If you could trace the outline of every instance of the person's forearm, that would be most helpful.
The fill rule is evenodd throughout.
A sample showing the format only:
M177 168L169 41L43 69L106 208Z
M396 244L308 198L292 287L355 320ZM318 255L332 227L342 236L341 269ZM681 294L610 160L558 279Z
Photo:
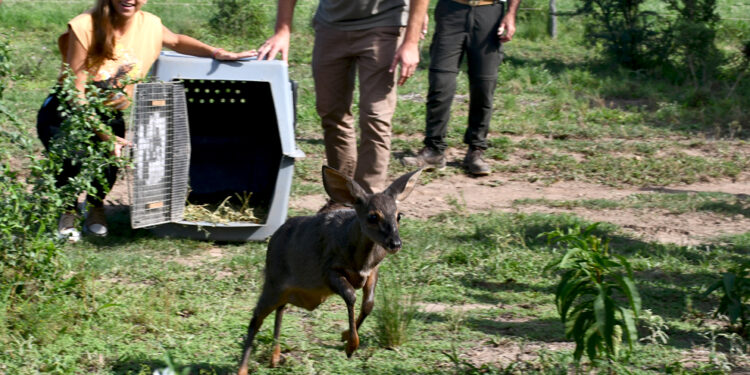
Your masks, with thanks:
M419 43L422 30L422 26L424 22L424 18L428 8L429 0L411 0L409 7L409 14L407 26L403 44L411 43L415 44Z
M175 51L179 53L195 56L212 57L212 56L217 48L208 45L196 39L186 35L177 34L177 43L171 48Z
M507 10L506 17L512 17L514 20L516 17L517 11L519 7L520 3L520 0L507 0L508 4L508 8Z
M296 0L279 0L278 2L277 17L275 29L275 33L281 33L279 32L290 34L291 30L292 23L294 10L296 4Z

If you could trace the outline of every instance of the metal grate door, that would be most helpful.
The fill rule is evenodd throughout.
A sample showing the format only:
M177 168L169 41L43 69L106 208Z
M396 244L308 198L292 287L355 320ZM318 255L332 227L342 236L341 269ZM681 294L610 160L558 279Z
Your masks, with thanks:
M134 167L130 172L131 224L133 229L182 220L187 193L190 158L190 139L184 88L180 82L138 83L135 87L132 128L130 132L131 141L134 146L132 153Z

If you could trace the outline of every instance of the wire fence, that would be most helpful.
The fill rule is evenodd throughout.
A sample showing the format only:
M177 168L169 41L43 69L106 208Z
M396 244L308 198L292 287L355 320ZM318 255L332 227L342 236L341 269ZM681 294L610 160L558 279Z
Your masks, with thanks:
M160 1L149 4L153 6L178 6L182 7L193 6L198 6L203 7L216 5L210 0L161 0ZM5 4L9 5L26 3L45 4L93 4L93 0L0 0L0 4ZM570 9L561 9L557 8L554 12L553 16L565 16L573 14L576 10L572 8ZM520 7L519 11L542 12L549 12L550 8L534 8ZM722 17L723 20L740 21L750 21L750 18L736 17Z
M93 4L93 0L0 0L0 4L9 4L7 5L24 3L47 4ZM163 0L151 5L164 6L213 6L214 4L212 1L202 0L191 1L187 0L172 1L168 0Z

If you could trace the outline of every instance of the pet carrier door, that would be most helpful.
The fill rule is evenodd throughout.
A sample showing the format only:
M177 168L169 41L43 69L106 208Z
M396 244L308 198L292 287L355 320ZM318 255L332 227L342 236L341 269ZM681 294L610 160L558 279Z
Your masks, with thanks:
M132 153L134 167L130 172L131 214L131 224L133 228L138 228L182 220L188 185L188 176L190 160L190 139L184 88L180 82L160 82L158 83L144 83L135 85L132 128L129 132L134 149Z

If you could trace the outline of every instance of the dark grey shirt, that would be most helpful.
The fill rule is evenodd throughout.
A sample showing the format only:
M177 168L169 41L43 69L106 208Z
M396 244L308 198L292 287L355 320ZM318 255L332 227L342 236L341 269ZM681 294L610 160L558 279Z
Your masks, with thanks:
M408 12L409 0L320 0L319 6L315 15L314 21L333 28L344 30L359 30L377 27L400 26L406 26L408 19Z

